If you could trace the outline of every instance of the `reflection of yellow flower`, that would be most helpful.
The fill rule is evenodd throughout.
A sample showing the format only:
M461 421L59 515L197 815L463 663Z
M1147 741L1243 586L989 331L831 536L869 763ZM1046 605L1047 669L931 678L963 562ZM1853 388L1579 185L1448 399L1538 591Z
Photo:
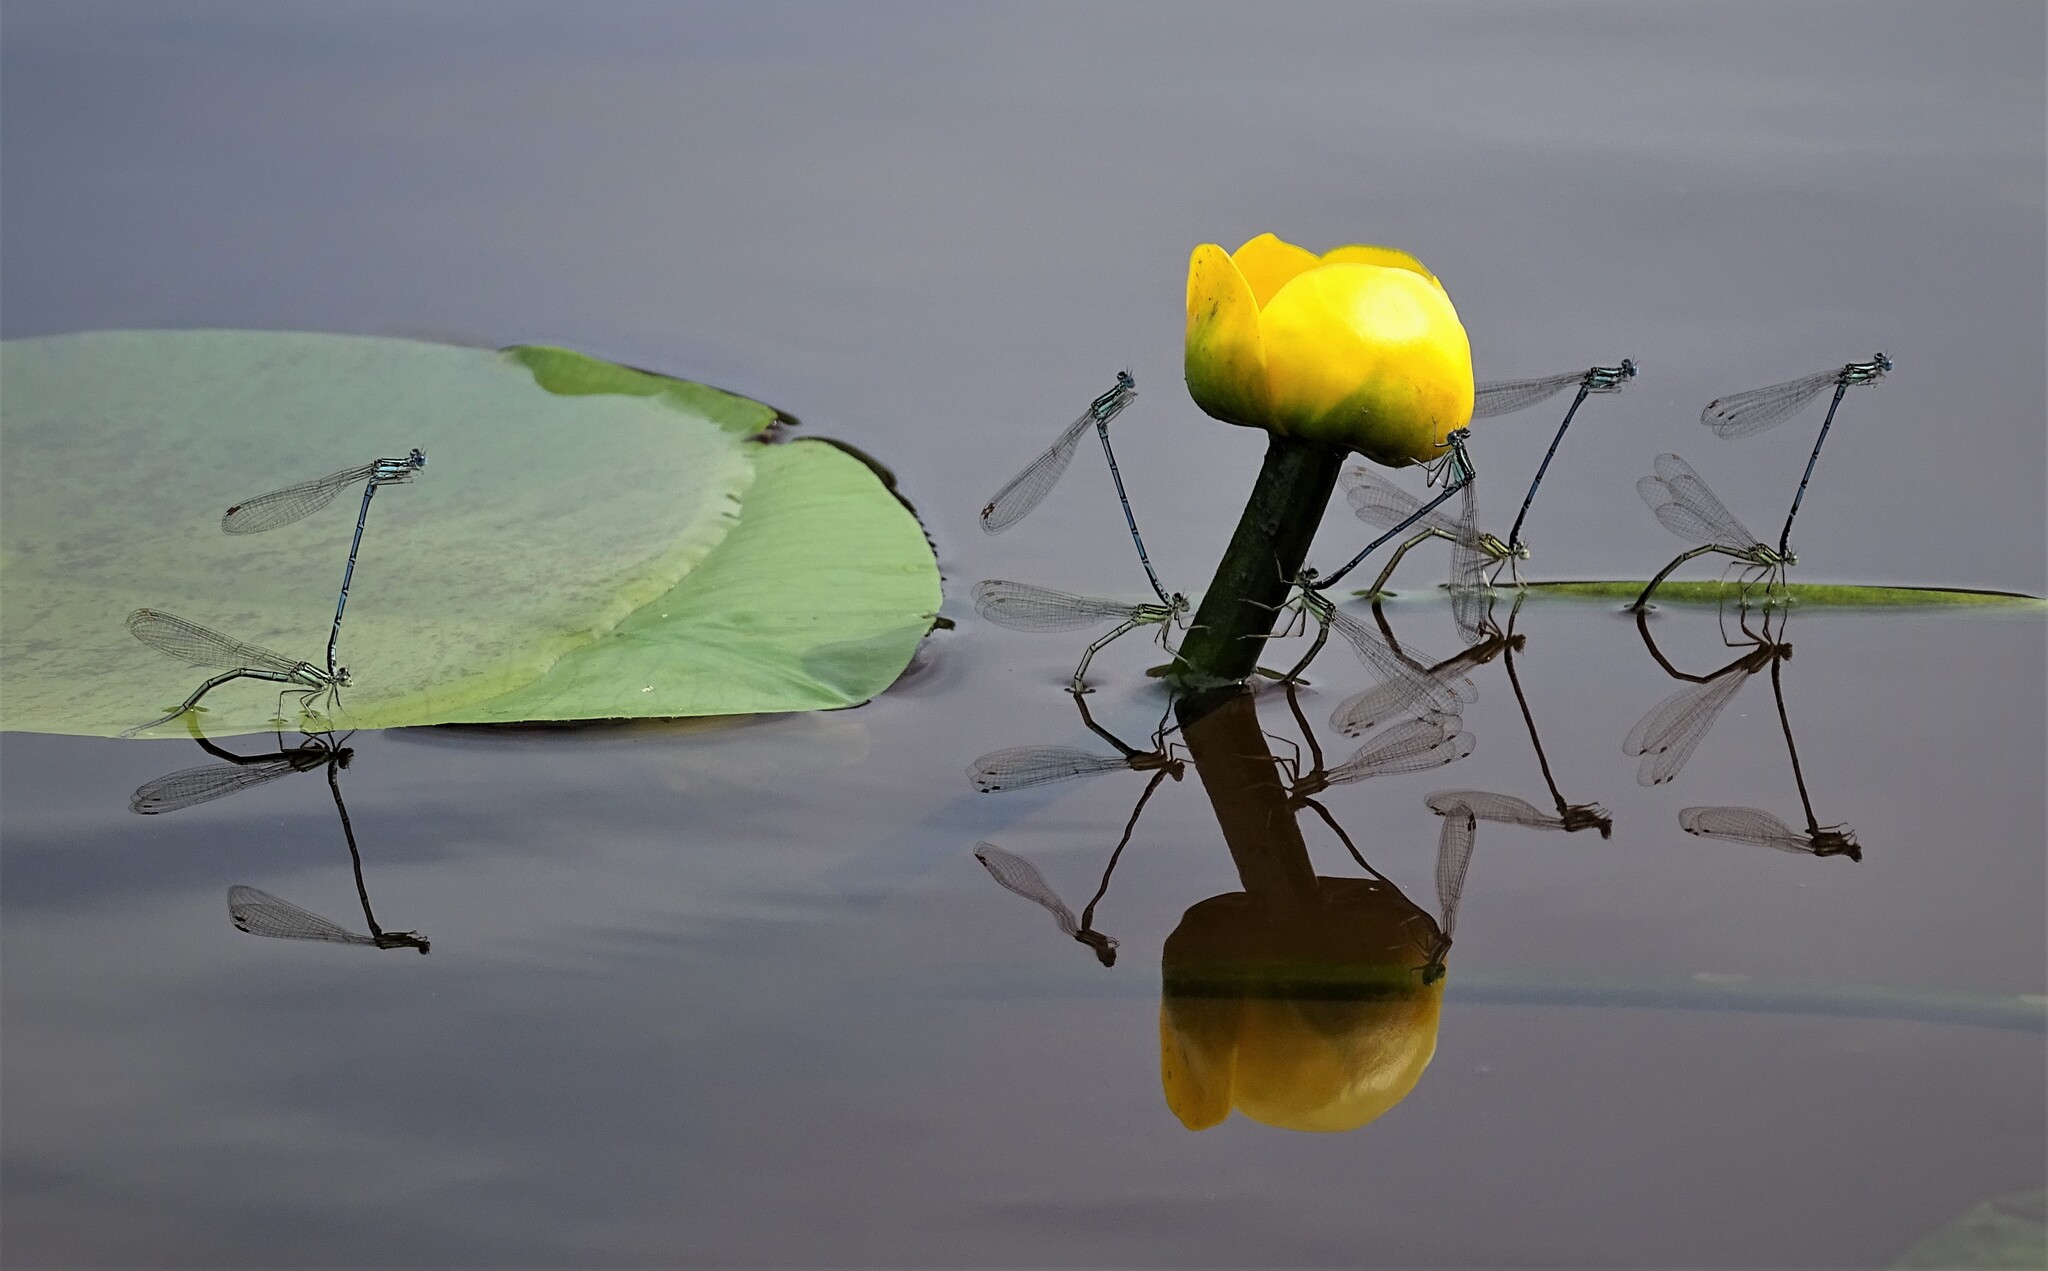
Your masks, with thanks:
M1189 391L1200 408L1218 419L1352 450L1391 467L1440 458L1446 434L1469 423L1474 398L1470 351L1464 328L1438 279L1411 256L1391 248L1361 245L1340 247L1320 257L1264 233L1228 255L1216 244L1201 244L1192 254L1188 277L1185 373Z
M1416 951L1435 931L1434 922L1388 885L1376 880L1322 878L1314 901L1299 910L1276 914L1242 893L1213 897L1190 909L1165 946L1161 1023L1162 1079L1169 1107L1188 1129L1201 1130L1223 1122L1233 1107L1266 1124L1295 1130L1344 1131L1368 1124L1407 1096L1434 1055L1443 982L1422 984Z

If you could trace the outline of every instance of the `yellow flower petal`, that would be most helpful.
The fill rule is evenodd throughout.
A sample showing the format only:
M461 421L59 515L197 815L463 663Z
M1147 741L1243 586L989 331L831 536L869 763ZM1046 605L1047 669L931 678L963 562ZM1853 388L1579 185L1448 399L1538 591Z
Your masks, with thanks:
M1250 285L1259 307L1263 309L1284 285L1298 275L1315 268L1321 263L1318 257L1302 248L1285 242L1268 232L1245 242L1230 258Z
M1232 1106L1232 1080L1239 1018L1244 1005L1235 998L1167 998L1161 1005L1160 1025L1163 1089L1169 1108L1187 1129L1200 1131L1221 1123L1229 1116Z
M1406 269L1421 275L1442 289L1441 281L1415 257L1398 249L1378 245L1355 244L1337 247L1320 258L1324 264L1347 263L1378 265L1384 267Z
M1425 277L1408 269L1337 262L1300 275L1281 289L1260 315L1266 364L1271 427L1287 435L1349 448L1390 467L1439 458L1447 433L1470 422L1473 396L1469 341L1445 292Z
M1207 413L1224 421L1264 428L1268 417L1268 394L1258 306L1251 287L1219 244L1202 244L1192 252L1187 283L1187 323L1184 347L1184 373L1192 399Z

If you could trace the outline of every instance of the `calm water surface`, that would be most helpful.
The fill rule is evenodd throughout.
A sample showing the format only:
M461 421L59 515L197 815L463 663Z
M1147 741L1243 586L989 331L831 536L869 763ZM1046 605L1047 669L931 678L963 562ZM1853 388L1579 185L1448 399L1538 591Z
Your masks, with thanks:
M1636 357L1644 378L1584 410L1529 521L1533 577L1643 577L1679 549L1629 489L1659 451L1682 452L1755 527L1784 507L1819 417L1729 444L1695 422L1706 399L1886 349L1899 370L1847 402L1800 519L1801 578L2044 589L2043 20L2039 6L1617 6L1197 8L10 5L4 19L5 335L128 326L276 327L558 343L751 391L894 465L938 541L954 620L891 694L842 714L584 730L357 734L338 772L363 884L320 769L161 816L128 811L144 783L215 759L191 743L0 737L5 1256L16 1265L943 1264L1878 1265L1981 1200L2044 1185L2044 624L2038 615L1798 612L1775 634L1795 655L1742 680L1672 781L1644 787L1623 737L1676 692L1636 623L1601 605L1532 599L1514 619L1520 647L1473 668L1469 759L1331 787L1317 802L1428 929L1440 920L1437 790L1492 790L1552 810L1552 793L1611 813L1613 837L1478 824L1428 1067L1408 1095L1351 1133L1301 1134L1237 1116L1191 1133L1162 1087L1162 963L1202 902L1250 886L1201 775L1158 784L1092 917L1119 954L1109 968L975 861L982 840L1029 860L1074 911L1094 893L1148 777L1124 771L1007 794L977 794L964 771L977 754L1030 743L1108 750L1060 689L1084 641L993 630L962 599L986 575L1134 596L1142 583L1091 455L1033 521L994 541L973 526L982 499L1127 364L1143 395L1118 423L1125 473L1170 586L1203 585L1256 469L1257 439L1203 420L1177 384L1185 252L1269 230L1317 247L1365 238L1408 246L1447 279L1487 379ZM1686 835L1682 807L1740 805L1806 825L1786 728L1818 823L1854 827L1861 861ZM418 931L432 953L255 937L228 922L229 887L253 886L352 930ZM1141 749L1167 708L1136 637L1098 658L1093 720ZM1481 427L1486 523L1503 525L1555 422L1537 412ZM1672 668L1705 677L1750 647L1714 610L1671 606L1645 625ZM1295 703L1332 769L1360 747L1328 721L1371 677L1333 647ZM1403 645L1447 655L1459 646L1426 550L1384 617ZM1284 694L1262 693L1249 746L1314 768ZM1294 808L1313 875L1367 877L1328 823ZM1315 559L1348 556L1356 523L1333 513ZM1304 1013L1341 1038L1356 996Z

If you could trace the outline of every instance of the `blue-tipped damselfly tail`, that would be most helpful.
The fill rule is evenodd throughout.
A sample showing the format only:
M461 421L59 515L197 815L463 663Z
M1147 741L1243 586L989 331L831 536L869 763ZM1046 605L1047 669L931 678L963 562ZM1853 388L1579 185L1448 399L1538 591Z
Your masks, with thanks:
M263 494L230 507L221 519L222 531L231 534L261 533L295 523L328 505L341 491L359 482L366 483L345 568L327 651L327 670L335 673L338 639L371 499L381 486L407 483L428 464L424 451L414 447L405 458L379 458L371 463Z
M1630 358L1624 358L1618 367L1594 366L1580 373L1577 393L1554 436L1534 476L1513 524L1507 543L1510 553L1507 563L1519 583L1518 560L1527 558L1529 552L1519 535L1536 493L1565 433L1569 428L1579 408L1590 394L1618 392L1638 374L1637 364Z
M168 722L196 708L203 697L214 688L236 679L255 679L290 686L279 697L281 717L283 696L298 695L302 714L310 714L310 702L324 694L332 702L338 701L338 691L352 682L345 667L326 670L307 662L291 659L266 648L238 640L171 614L146 608L133 611L126 623L136 639L163 653L198 668L226 668L224 673L208 679L177 708L159 718L122 734L131 737Z
M1140 603L1077 595L1008 580L986 580L975 585L972 595L979 615L1001 627L1024 632L1052 632L1074 630L1109 620L1117 623L1113 629L1089 645L1071 680L1071 692L1086 693L1084 674L1095 653L1119 637L1140 626L1159 624L1162 646L1173 623L1184 616L1189 606L1185 597L1176 592L1164 604Z
M1515 553L1496 536L1478 531L1475 481L1464 484L1462 507L1455 517L1436 507L1425 509L1419 498L1356 465L1339 474L1348 501L1360 520L1381 529L1404 525L1420 531L1397 547L1368 591L1368 595L1380 595L1406 552L1431 538L1442 538L1451 544L1449 588L1457 627L1470 639L1483 637L1487 570L1513 558Z
M178 811L260 786L285 776L314 770L326 766L347 767L355 752L326 735L307 735L300 745L266 754L246 756L232 754L199 737L200 744L223 761L176 771L145 783L134 791L128 806L137 815L157 815Z
M1093 930L1091 918L1079 921L1031 862L983 840L977 844L974 855L999 886L1047 910L1065 935L1091 948L1103 966L1114 966L1118 942L1115 938Z
M1782 532L1778 550L1781 555L1789 555L1789 535L1822 447L1848 387L1875 383L1894 367L1891 359L1882 352L1869 361L1851 363L1786 382L1715 399L1702 411L1701 420L1723 438L1742 438L1761 433L1790 418L1831 386L1836 390L1807 463Z
M1429 485L1443 482L1443 490L1434 498L1369 544L1349 561L1331 574L1324 576L1311 571L1304 571L1301 585L1317 590L1325 590L1333 586L1382 545L1401 536L1454 494L1466 487L1476 476L1465 446L1470 430L1461 428L1449 433L1444 444L1445 455L1426 466Z
M1796 557L1774 550L1757 538L1725 507L1695 471L1678 456L1666 453L1654 459L1655 474L1639 479L1636 490L1659 521L1670 531L1697 546L1679 555L1655 575L1629 608L1640 613L1663 580L1681 564L1703 553L1726 555L1747 569L1761 571L1767 580L1782 578L1786 567L1796 564Z

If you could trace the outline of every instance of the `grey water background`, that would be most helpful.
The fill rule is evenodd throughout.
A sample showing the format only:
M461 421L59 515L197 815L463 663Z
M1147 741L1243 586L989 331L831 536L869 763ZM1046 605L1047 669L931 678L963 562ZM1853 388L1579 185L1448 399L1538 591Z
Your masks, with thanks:
M1260 439L1201 417L1178 384L1186 252L1270 230L1313 248L1370 240L1411 249L1447 282L1484 380L1636 358L1644 377L1583 410L1528 524L1534 577L1643 577L1679 550L1630 489L1660 451L1682 453L1758 533L1782 520L1819 408L1752 442L1720 442L1696 421L1709 398L1887 350L1899 369L1846 401L1799 521L1800 578L2045 590L2044 19L2039 5L297 5L9 3L0 19L0 331L9 338L108 327L265 327L563 345L753 393L888 462L936 538L958 632L940 636L903 686L858 712L580 735L362 734L344 784L381 922L432 936L431 956L258 940L227 925L223 891L248 882L353 926L347 855L317 775L158 819L126 812L138 783L206 759L190 744L0 738L0 1193L14 1265L1190 1263L1445 1265L1830 1265L1879 1263L1984 1197L2043 1185L2042 1036L1924 1019L1460 1002L1459 981L1717 976L1990 996L2043 991L2044 630L2039 618L1813 612L1792 618L1787 704L1820 819L1856 825L1866 860L1815 860L1684 836L1678 806L1738 802L1800 819L1767 682L1746 685L1671 787L1640 789L1620 737L1673 688L1627 623L1596 607L1531 604L1520 671L1562 787L1615 811L1615 838L1481 833L1435 1063L1410 1098L1362 1132L1316 1138L1236 1120L1192 1136L1164 1108L1157 1070L1157 949L1186 906L1237 884L1194 783L1161 791L1104 906L1124 959L1105 971L974 864L977 838L1026 854L1078 906L1138 793L1132 776L1005 799L972 795L960 769L985 749L1081 737L1061 684L1079 647L989 631L960 599L986 575L1123 595L1143 588L1092 454L1036 517L998 540L975 528L979 503L1125 365L1142 395L1116 426L1127 480L1168 583L1201 587L1255 472ZM1330 805L1374 864L1427 904L1437 828L1424 793L1478 786L1545 802L1512 694L1491 666L1466 721L1481 745L1459 766L1338 791ZM1547 407L1475 431L1489 525L1502 521L1555 426ZM1096 714L1134 741L1160 712L1136 646L1101 658ZM1710 611L1669 610L1654 625L1673 660L1698 673L1730 659ZM1404 637L1449 649L1445 610L1411 601L1392 614ZM1311 720L1366 679L1326 657ZM1358 541L1339 505L1316 558Z

